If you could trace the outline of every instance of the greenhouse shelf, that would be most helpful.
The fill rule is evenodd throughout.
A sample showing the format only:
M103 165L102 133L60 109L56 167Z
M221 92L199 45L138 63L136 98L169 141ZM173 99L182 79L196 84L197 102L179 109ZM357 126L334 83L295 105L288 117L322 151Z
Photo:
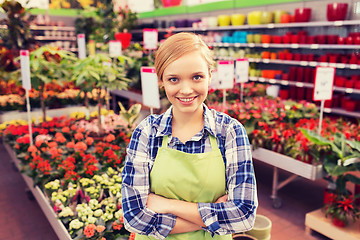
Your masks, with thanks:
M70 240L72 239L67 230L63 224L57 217L57 216L42 192L38 186L34 186L33 180L25 174L21 174L29 189L35 198L43 212L46 217L60 240ZM17 168L18 169L20 169L20 160L18 160L15 153L10 146L10 145L4 143L4 145L6 149L12 160Z
M324 213L321 208L313 211L306 214L305 220L306 232L311 235L311 231L315 231L330 238L334 240L360 240L360 221L356 221L354 224L350 219L349 225L343 228L337 227L333 225L330 218L326 218Z
M314 181L322 178L326 175L321 164L317 165L308 164L276 152L263 148L257 148L253 150L252 155L253 159L266 163L273 166L273 178L272 193L271 197L273 200L273 208L281 208L282 204L281 198L278 198L277 191L286 185L300 176L301 177ZM293 174L283 181L279 183L278 176L278 168L287 171Z

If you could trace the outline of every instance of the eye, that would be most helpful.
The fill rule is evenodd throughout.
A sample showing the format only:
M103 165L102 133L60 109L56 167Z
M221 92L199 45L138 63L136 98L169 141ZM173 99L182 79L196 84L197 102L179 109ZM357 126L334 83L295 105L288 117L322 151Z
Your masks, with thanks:
M168 80L169 82L174 83L178 82L178 78L169 78Z
M201 75L196 75L192 78L197 81L198 81L202 79L204 77Z

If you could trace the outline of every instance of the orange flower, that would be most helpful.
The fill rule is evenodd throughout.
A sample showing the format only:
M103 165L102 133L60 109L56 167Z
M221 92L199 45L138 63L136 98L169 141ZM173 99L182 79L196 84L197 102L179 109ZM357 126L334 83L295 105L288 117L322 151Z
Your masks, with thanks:
M96 228L95 224L91 224L87 225L84 229L84 233L87 238L89 238L93 236L94 236L95 232L95 228Z
M66 145L67 148L74 148L75 144L72 140L70 143L69 141Z
M86 144L88 145L92 145L94 141L95 140L91 137L87 137L85 140Z
M79 142L75 144L74 149L76 151L85 151L87 150L87 146L86 144L82 142Z
M83 128L77 128L77 130L76 128L77 132L84 133L85 131L85 129Z
M55 142L49 142L48 145L50 148L53 148L58 146L59 145Z
M28 152L36 152L37 150L37 148L33 145L28 147Z
M55 134L55 141L62 143L66 142L66 140L62 133L58 132Z
M117 230L121 230L122 226L122 224L119 224L115 221L113 224L113 229Z
M106 228L104 227L106 226L99 225L96 227L96 231L99 233L103 232Z
M69 133L70 132L70 128L68 127L63 127L62 130L63 133Z
M84 136L82 133L78 132L79 133L75 133L74 136L75 139L80 141L81 140L85 137Z
M44 141L40 139L38 140L36 140L35 145L38 147L40 147Z
M115 140L115 136L113 134L109 134L105 139L107 142L111 142Z
M74 125L72 125L70 129L73 131L77 129L78 128Z

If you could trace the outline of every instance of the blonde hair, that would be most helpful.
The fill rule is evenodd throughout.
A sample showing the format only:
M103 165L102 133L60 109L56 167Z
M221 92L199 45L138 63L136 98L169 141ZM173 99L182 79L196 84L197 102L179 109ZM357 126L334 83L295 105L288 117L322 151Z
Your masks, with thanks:
M155 69L159 80L162 81L163 73L167 66L182 56L188 53L195 51L199 51L202 55L208 66L209 74L214 68L215 64L213 58L213 53L198 35L191 33L182 32L171 36L163 42L157 51L155 55Z

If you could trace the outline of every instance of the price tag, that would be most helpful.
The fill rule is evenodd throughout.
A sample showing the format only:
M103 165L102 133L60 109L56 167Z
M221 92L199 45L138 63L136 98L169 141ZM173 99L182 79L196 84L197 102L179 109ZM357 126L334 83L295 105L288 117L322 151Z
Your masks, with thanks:
M29 52L28 50L20 50L21 71L22 83L23 88L27 90L31 90L30 70Z
M111 40L109 43L109 53L110 57L114 58L117 57L118 57L122 55L122 46L121 41Z
M159 92L158 79L154 67L141 67L141 78L142 88L143 104L147 106L156 108L160 108L160 101Z
M79 59L83 59L86 58L86 47L85 38L85 34L79 34L77 35L78 51L78 55Z
M316 70L314 88L313 99L314 101L327 100L331 100L332 98L333 92L333 88L335 73L335 68L331 67L317 67Z
M211 74L211 81L209 85L209 89L213 89L214 90L219 89L219 81L217 69L214 69Z
M248 82L249 78L249 61L246 59L237 59L235 65L235 82L238 83L243 83Z
M158 41L158 30L156 29L144 29L143 32L144 48L147 49L151 50L155 50L157 49Z
M218 61L218 68L219 88L222 89L232 89L234 85L234 62L232 61Z
M299 44L291 44L291 48L295 49L299 48Z

